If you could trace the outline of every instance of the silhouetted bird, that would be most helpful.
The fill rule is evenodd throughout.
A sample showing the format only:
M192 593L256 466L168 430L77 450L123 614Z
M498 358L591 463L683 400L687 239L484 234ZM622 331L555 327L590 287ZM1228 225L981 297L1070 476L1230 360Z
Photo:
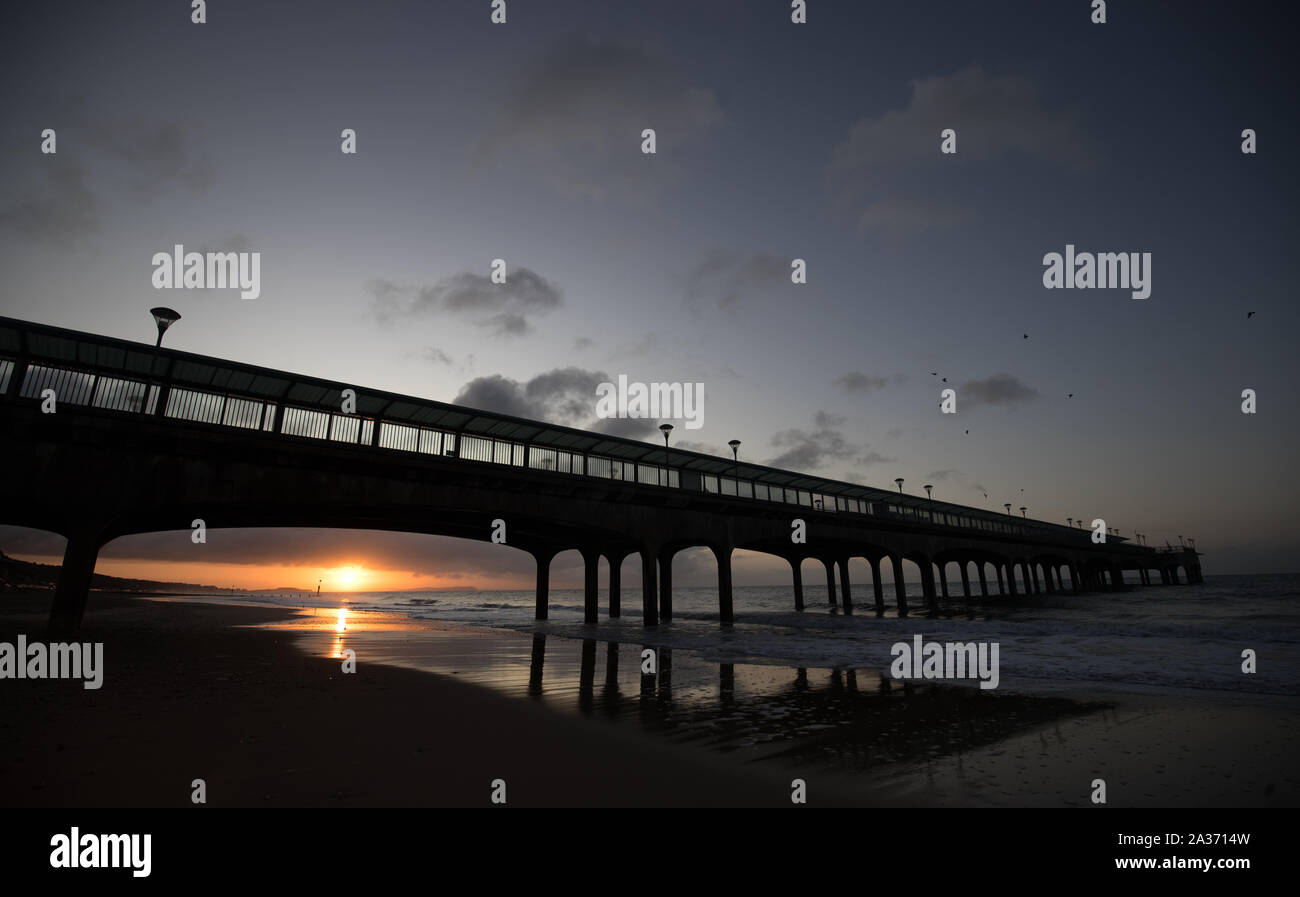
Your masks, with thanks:
M1023 334L1023 338L1026 339L1030 338L1028 337L1030 336L1026 333L1027 334Z
M938 375L937 372L930 372L932 376L936 376Z
M966 431L965 429L965 434L967 434L968 435L970 431L967 429Z
M1255 313L1254 311L1250 311L1247 315L1248 318L1252 317Z
M946 378L942 378L942 382L948 382L948 378L944 377Z
M1073 393L1069 393L1067 397L1070 398L1072 398L1074 394Z

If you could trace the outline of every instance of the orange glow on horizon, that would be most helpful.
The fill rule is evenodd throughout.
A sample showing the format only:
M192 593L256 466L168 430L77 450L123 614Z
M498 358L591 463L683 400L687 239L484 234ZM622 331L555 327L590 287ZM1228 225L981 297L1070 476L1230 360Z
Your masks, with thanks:
M419 573L366 566L361 560L350 559L347 563L326 566L302 565L261 565L116 559L100 557L95 568L96 574L166 583L171 582L245 591L268 590L314 594L319 583L322 592L386 591L456 589L503 590L532 588L532 577L515 578L508 575L461 577ZM62 562L62 556L12 555L18 559L56 566Z

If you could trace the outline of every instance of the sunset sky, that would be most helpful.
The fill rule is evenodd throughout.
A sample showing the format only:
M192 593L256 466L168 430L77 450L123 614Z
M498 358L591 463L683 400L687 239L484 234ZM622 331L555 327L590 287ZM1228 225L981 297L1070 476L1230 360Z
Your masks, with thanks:
M492 26L489 2L262 3L222 0L195 26L186 3L42 3L7 12L3 42L0 196L0 315L152 343L151 305L172 305L185 316L166 336L169 347L580 427L594 424L595 383L618 378L704 383L704 428L676 431L674 444L721 455L739 438L743 458L878 486L934 484L936 498L996 508L1009 501L1043 520L1099 517L1154 544L1195 536L1206 574L1299 570L1296 304L1291 295L1297 231L1294 33L1269 3L1112 3L1107 25L1091 24L1088 2L810 3L808 25L791 25L787 3L510 2L508 24ZM531 587L532 560L480 544L403 534L286 529L211 533L205 546L174 532L121 539L100 553L100 573L253 588L336 588ZM153 290L151 257L174 246L260 252L262 285L256 300L223 290ZM1135 301L1126 290L1044 290L1043 255L1078 250L1152 253L1152 295ZM56 563L63 540L45 533L0 527L0 551ZM784 562L749 556L737 565L737 584L785 582ZM713 560L690 556L674 572L680 585L712 583ZM493 258L505 258L512 278L504 292L475 293ZM579 584L577 554L559 559L555 585ZM942 386L958 390L958 414L939 413ZM790 284L790 259L807 260L808 284ZM657 129L658 154L640 153L642 128ZM358 153L340 153L341 129L356 129ZM957 131L957 154L939 153L942 129ZM39 152L44 128L57 130L57 155ZM1240 413L1244 388L1257 390L1258 414ZM1257 131L1258 153L1240 152L1242 129ZM656 442L655 420L633 434Z

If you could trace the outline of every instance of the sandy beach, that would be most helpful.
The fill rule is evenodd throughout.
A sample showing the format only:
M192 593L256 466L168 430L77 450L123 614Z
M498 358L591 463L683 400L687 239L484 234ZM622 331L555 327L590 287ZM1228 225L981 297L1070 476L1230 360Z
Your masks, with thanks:
M490 806L490 782L505 778L509 805L658 806L789 805L789 778L771 771L734 768L718 757L650 741L607 725L575 718L444 677L363 662L354 675L342 675L339 663L302 654L286 634L246 627L284 618L283 611L183 602L167 604L96 594L79 639L105 642L105 683L100 690L85 690L79 681L5 681L0 688L0 792L9 806L189 806L192 779L205 779L209 806ZM35 638L43 630L48 594L5 598L0 637L11 642L19 631Z
M192 780L205 779L209 806L489 806L492 780L503 779L512 806L789 806L792 778L808 782L808 805L1087 806L1091 780L1104 777L1111 806L1293 806L1300 801L1300 780L1295 771L1296 714L1287 706L1094 694L1073 696L983 695L972 689L891 687L869 673L708 664L681 653L648 691L635 648L376 617L351 619L344 638L329 614L206 603L192 597L163 601L95 594L80 640L104 642L104 687L87 691L78 680L0 682L0 792L10 806L189 806ZM48 593L6 596L0 616L0 639L42 638ZM343 674L338 654L345 641L360 657L355 674Z

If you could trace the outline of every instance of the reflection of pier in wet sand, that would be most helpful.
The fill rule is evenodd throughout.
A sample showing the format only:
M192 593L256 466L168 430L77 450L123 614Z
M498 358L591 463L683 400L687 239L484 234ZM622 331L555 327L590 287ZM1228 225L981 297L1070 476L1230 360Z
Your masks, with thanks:
M978 749L1029 729L1106 709L1109 705L1065 698L995 693L969 687L891 681L876 671L853 669L812 669L770 665L718 663L663 646L571 639L535 633L530 638L511 633L493 633L484 644L484 633L454 630L419 632L365 631L348 636L347 643L364 663L384 662L452 676L539 701L562 711L631 723L677 740L753 759L775 758L858 770L901 761L922 761ZM344 645L335 639L310 644L311 651L336 656ZM654 672L645 672L644 653L654 651Z

